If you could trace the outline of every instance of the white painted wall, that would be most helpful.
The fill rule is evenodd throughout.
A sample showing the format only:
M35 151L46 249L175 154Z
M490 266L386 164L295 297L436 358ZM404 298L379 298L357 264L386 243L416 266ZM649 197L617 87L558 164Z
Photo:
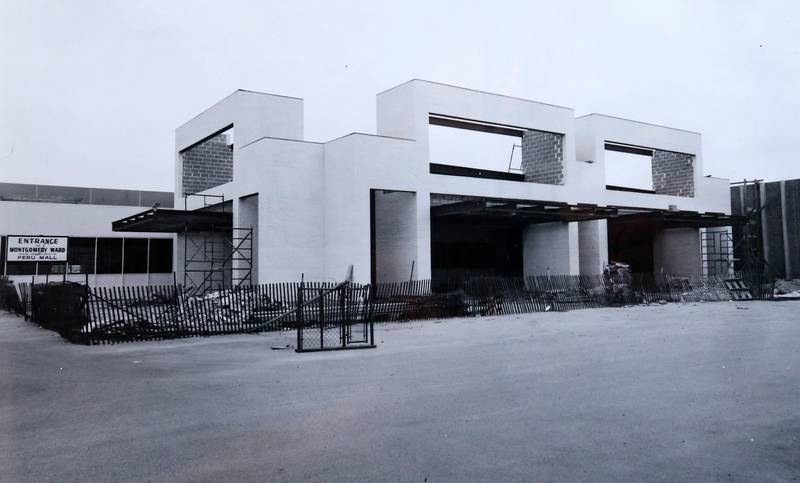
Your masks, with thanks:
M358 134L352 134L325 144L325 160L324 164L325 194L324 210L325 244L324 249L325 273L326 279L341 280L347 272L349 265L353 265L354 281L367 282L370 278L370 227L369 194L371 188L405 191L415 191L412 187L421 185L427 169L426 161L413 157L415 142L405 140ZM419 268L417 278L430 278L430 260L429 193L417 190L417 257Z
M146 208L135 207L78 204L34 202L0 201L0 234L18 234L66 236L149 238L172 238L170 234L132 233L112 232L112 222L146 210Z
M550 223L531 224L523 229L523 272L525 277L537 275L576 275L580 273L579 250L579 236L577 223L554 222Z
M228 199L258 192L258 283L278 281L298 281L304 273L307 280L321 280L325 278L323 251L325 236L324 224L325 187L323 176L323 144L277 139L265 139L241 149L237 162L239 176L222 191ZM234 212L234 220L242 220L241 214ZM365 205L369 209L368 197Z

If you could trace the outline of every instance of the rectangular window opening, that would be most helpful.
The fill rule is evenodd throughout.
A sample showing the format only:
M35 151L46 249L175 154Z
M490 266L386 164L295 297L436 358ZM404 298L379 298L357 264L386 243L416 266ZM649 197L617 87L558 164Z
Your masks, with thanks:
M431 165L431 173L520 181L524 181L521 164L522 157L521 142L526 129L522 128L446 116L431 114L429 118L429 157Z
M71 237L68 242L67 257L68 273L75 274L93 274L95 262L95 248L96 238L89 238Z
M171 273L173 270L173 239L150 239L149 256L149 269L150 273Z
M97 274L120 274L122 271L122 238L97 238Z
M147 273L148 239L142 238L124 238L124 245L123 272L129 274Z
M606 142L604 156L606 189L650 193L655 193L652 172L653 150L634 146Z
M117 274L126 273L173 273L173 240L164 238L115 238L69 237L66 261L44 262L9 262L5 259L6 237L0 237L0 275L5 265L5 275L63 275L66 269L66 274Z

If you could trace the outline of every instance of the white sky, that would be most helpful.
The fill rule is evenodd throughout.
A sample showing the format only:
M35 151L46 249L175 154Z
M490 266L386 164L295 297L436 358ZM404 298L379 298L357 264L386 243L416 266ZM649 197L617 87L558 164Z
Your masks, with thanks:
M505 172L509 172L509 166L519 172L521 165L521 145L522 139L518 137L433 125L429 125L429 159L430 163L436 163L484 169ZM513 161L511 158L513 150Z
M352 2L254 1L70 1L0 0L0 181L172 190L174 128L239 87L305 98L306 138L321 142L352 131L375 132L375 93L415 77L572 107L577 115L597 112L703 132L705 173L735 179L758 177L769 180L800 177L800 162L797 155L800 71L800 2L734 1L501 2L435 1Z

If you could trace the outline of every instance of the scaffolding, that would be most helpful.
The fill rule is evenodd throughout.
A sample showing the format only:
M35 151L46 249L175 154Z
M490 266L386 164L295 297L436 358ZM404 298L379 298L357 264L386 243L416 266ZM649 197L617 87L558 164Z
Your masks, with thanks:
M741 206L741 213L748 220L743 224L734 228L734 237L736 241L734 245L734 261L736 270L751 272L765 272L768 267L763 255L762 232L762 223L761 216L765 205L762 204L761 189L761 180L744 181L730 184L734 186L741 186L740 198Z
M183 252L184 256L183 271L183 286L189 295L205 295L216 290L236 289L253 284L252 272L253 266L253 227L218 226L212 225L202 231L190 230L187 225L183 231ZM187 197L197 196L202 198L203 207L197 210L217 211L226 212L228 205L223 196L211 195L186 195L184 206L188 210ZM209 204L209 199L221 201Z
M725 276L729 276L733 274L734 270L734 242L732 233L726 228L721 230L717 229L702 228L700 232L702 256L702 274L707 277L716 275Z
M731 183L731 186L741 186L740 197L741 214L745 216L747 221L743 224L733 227L733 237L735 241L733 248L734 257L733 259L735 272L738 278L745 280L755 298L767 298L771 296L775 277L774 271L764 257L762 213L766 206L762 196L761 185L763 180L745 180L741 182Z

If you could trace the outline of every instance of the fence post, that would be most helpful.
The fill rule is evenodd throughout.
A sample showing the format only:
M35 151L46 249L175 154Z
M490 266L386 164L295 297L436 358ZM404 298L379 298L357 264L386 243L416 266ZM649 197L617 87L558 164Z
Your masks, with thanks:
M89 325L91 322L90 297L91 297L90 290L88 284L88 273L86 276L87 283L82 287L83 294L83 298L82 302L84 310L84 324L87 328L87 330L90 330ZM86 340L80 340L90 346L91 342L90 336L86 336ZM79 327L78 331L79 333L78 337L83 337L81 333Z
M367 310L369 325L370 338L371 344L375 345L374 344L374 322L373 318L374 312L374 304L375 298L374 291L374 287L372 284L368 284L368 295L367 300L368 306Z
M339 320L340 318L340 342L343 348L346 346L346 325L348 322L345 311L346 309L345 299L347 286L347 282L346 280L340 289L339 299L340 311Z
M320 349L324 348L324 329L325 317L324 313L325 307L324 305L325 293L324 291L320 291L319 304L319 319L318 321L320 337Z
M32 285L31 283L29 298L30 296L30 320L36 322L36 319L34 317L35 312L34 301L35 276L32 276Z
M301 278L300 284L297 290L297 305L296 314L297 346L297 350L302 350L303 348L304 317L303 316L303 298L304 282Z

